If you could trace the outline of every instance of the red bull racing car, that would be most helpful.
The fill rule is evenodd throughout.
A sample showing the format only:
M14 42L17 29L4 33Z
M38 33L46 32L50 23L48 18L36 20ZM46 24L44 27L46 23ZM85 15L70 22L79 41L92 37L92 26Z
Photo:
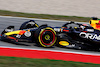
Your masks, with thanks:
M34 20L30 20L30 21L25 22L21 25L19 30L14 30L14 26L10 26L4 29L4 30L1 34L1 40L6 41L17 42L15 43L24 42L33 42L37 43L38 46L46 47L50 47L54 45L56 41L57 37L56 38L56 33L53 28L45 24L40 26L36 23L35 22Z
M52 27L45 24L46 25L41 25L40 27L37 23L36 24L34 20L32 20L25 22L21 25L19 30L14 30L14 26L10 26L4 29L4 30L1 34L1 40L4 40L16 42L33 42L37 43L38 46L46 47L50 47L54 46L55 42L57 46L70 48L79 49L88 49L86 50L94 49L98 50L100 47L100 20L96 19L98 18L94 18L88 22L91 24L84 24L72 22L68 22L61 27Z
M100 48L100 20L96 19L98 18L94 18L88 22L91 24L84 24L72 22L68 22L61 27L62 28L58 27L54 28L54 29L57 33L58 37L57 42L58 40L57 45L61 47L73 48L77 49L81 49L92 50L90 49L95 50L99 50Z

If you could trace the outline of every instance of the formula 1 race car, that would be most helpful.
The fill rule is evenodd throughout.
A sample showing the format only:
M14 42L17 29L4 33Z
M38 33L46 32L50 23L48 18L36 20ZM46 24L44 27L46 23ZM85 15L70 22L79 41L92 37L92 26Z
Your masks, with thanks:
M6 41L10 41L18 43L19 42L36 42L38 46L46 47L50 47L54 45L56 41L57 37L56 38L56 33L53 28L45 24L40 26L36 23L35 22L34 20L30 20L30 21L25 22L21 25L19 30L14 30L14 26L10 26L4 29L4 30L1 34L1 40Z
M60 28L58 27L59 28L54 28L55 31L59 33L56 34L59 36L57 40L58 42L57 41L58 46L62 47L73 48L78 49L82 49L91 50L91 49L95 50L99 50L100 46L100 20L96 19L98 18L94 18L88 22L91 24L85 24L77 23L70 21L72 22L68 22L65 24Z
M70 48L79 49L84 49L88 50L93 49L99 50L100 46L100 20L96 19L98 18L94 18L88 22L91 24L85 24L77 23L70 21L72 22L68 22L61 27L51 27L45 24L46 25L41 25L40 27L37 23L36 24L34 20L32 20L25 22L20 26L19 30L14 30L14 26L10 26L4 29L4 30L1 34L1 40L6 41L11 41L17 43L22 42L35 43L33 42L37 43L37 46L47 47L51 47L54 46L55 42L57 46Z

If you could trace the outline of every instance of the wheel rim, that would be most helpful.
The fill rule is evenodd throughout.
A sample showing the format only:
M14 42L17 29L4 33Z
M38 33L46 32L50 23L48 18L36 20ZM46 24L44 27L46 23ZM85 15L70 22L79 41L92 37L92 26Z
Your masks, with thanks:
M47 45L51 45L55 40L55 34L50 30L44 30L41 35L40 38L43 44Z
M57 37L56 39L56 33L52 28L48 27L46 28L41 30L41 31L38 38L39 38L39 42L41 46L45 47L49 47L53 46L56 41Z

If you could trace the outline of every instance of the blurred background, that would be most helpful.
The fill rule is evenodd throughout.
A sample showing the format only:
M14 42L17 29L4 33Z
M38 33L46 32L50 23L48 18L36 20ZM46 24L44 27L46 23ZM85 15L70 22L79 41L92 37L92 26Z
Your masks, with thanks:
M75 16L90 17L96 17L100 18L100 0L0 0L0 10L6 10L20 12L30 13L43 14L59 15L71 16Z

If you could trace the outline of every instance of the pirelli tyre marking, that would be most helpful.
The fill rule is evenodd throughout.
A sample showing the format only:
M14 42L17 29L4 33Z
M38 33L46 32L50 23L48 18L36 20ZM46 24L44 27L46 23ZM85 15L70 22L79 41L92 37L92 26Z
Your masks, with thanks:
M56 33L52 28L48 27L46 28L41 30L41 31L38 38L41 45L41 46L45 47L49 47L53 46L56 41Z

